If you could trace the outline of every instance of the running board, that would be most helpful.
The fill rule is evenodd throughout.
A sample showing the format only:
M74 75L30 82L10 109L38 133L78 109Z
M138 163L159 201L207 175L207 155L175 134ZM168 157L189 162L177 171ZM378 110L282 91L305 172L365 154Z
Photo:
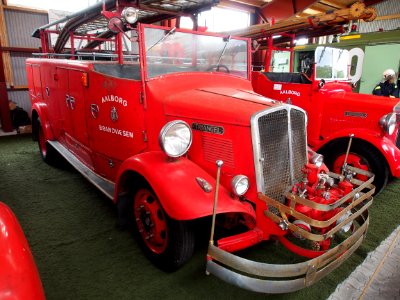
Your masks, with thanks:
M114 195L114 191L115 185L110 181L98 175L76 158L70 151L57 141L48 141L48 143L64 157L72 166L88 180L94 185L109 198L113 201Z

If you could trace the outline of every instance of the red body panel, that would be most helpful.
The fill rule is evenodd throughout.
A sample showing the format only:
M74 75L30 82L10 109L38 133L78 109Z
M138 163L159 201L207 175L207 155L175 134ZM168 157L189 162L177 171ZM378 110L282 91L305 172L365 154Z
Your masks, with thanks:
M201 177L215 187L215 179L196 164L187 158L183 158L170 163L167 162L168 159L162 151L148 152L134 156L128 159L122 164L118 180L125 170L129 170L137 172L146 178L156 193L159 199L166 199L163 202L163 207L167 214L175 219L182 220L189 220L209 215L212 210L214 201L214 192L205 193L196 181L196 177ZM250 217L255 218L254 211L240 203L238 199L232 196L229 190L221 187L219 191L218 208L218 213L237 212L248 214ZM179 188L179 193L177 193L177 188ZM160 184L165 182L167 184ZM170 199L174 201L167 201Z
M272 81L267 78L265 74L258 72L253 72L252 76L253 80L253 87L256 92L267 97L287 102L289 97L293 104L301 107L308 112L308 129L307 131L309 144L316 152L329 142L339 138L348 137L352 132L358 138L366 141L373 145L382 153L386 160L393 176L400 177L400 150L396 145L397 130L390 136L384 133L379 125L379 121L382 116L392 112L399 99L362 94L353 93L349 84L341 82L328 82L321 88L318 87L318 82L314 81L308 84L277 82Z
M135 80L112 77L95 71L93 62L44 59L27 59L27 69L39 66L43 80L42 87L50 96L39 101L32 95L33 109L45 123L49 124L47 139L59 141L88 167L103 177L116 183L115 202L119 191L119 178L123 177L125 172L134 171L145 177L159 196L163 206L171 217L177 219L194 219L212 214L212 193L208 194L201 190L195 178L200 177L215 185L216 160L221 158L225 162L221 179L221 200L217 208L218 213L234 212L247 214L251 218L255 219L254 211L231 194L231 181L234 176L240 174L246 175L255 183L254 164L239 157L253 157L250 127L250 119L253 114L274 105L274 101L270 101L254 93L249 80L221 73L200 73L170 74L148 80ZM184 120L190 125L196 122L211 125L224 127L224 147L216 151L215 146L220 137L210 133L193 130L193 143L186 157L172 163L162 151L157 140L161 129L167 122L176 119ZM253 201L258 202L256 187L253 183L246 195ZM171 187L171 183L185 188L179 194ZM87 74L88 86L84 87L81 81L82 74ZM172 168L178 163L183 165L179 172ZM112 119L111 112L115 108L117 120ZM198 199L194 205L187 201L188 198ZM96 117L93 114L92 107L97 109ZM74 100L73 106L69 100L72 96ZM29 86L36 86L30 79ZM97 64L108 64L106 61Z
M45 297L39 275L27 242L20 226L15 216L9 208L4 203L0 202L0 290L0 299L33 299L38 300L45 299Z

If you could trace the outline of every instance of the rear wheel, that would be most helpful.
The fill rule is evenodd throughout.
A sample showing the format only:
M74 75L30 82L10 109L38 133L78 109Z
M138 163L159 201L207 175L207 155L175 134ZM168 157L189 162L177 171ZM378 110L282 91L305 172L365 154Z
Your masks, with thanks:
M39 121L36 122L38 122L37 129L37 140L41 157L46 163L50 164L54 164L57 160L57 152L48 144L42 127Z
M194 235L188 222L173 220L167 216L154 193L150 188L141 188L134 194L133 205L133 213L134 223L139 242L146 255L156 266L165 271L171 272L176 270L191 258L194 248Z
M389 176L389 171L386 160L380 152L370 144L360 141L355 140L352 144L347 163L352 166L369 171L375 174L374 184L376 188L375 195L381 192L387 184ZM328 151L322 152L325 157L325 163L334 173L340 173L345 158L345 154L347 147L347 141L341 141L329 147ZM362 175L357 175L356 178L363 181L367 180L367 177Z

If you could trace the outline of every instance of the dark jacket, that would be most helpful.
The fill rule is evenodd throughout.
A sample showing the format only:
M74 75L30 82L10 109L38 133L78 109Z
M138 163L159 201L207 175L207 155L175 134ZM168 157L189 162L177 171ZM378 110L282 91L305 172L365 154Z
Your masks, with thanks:
M392 96L398 98L399 98L399 89L396 83L390 83L387 81L386 81L378 84L374 89L372 93L374 94L372 95L385 96Z

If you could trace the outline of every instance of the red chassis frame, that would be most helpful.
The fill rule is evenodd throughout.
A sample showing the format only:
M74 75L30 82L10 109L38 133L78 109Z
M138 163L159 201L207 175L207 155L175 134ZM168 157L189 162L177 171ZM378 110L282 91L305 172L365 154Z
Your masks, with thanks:
M315 194L316 201L305 201L297 195L297 190L306 190L310 193L315 193L319 174L326 179L328 170L323 166L316 167L308 163L303 170L309 184L297 185L286 195L294 207L301 209L302 213L293 211L287 212L288 206L266 196L259 192L256 182L259 176L249 158L254 157L254 147L252 137L255 133L249 121L270 110L280 110L305 115L301 109L264 98L253 92L250 79L250 43L248 39L239 39L247 42L247 78L216 72L166 74L152 78L147 78L144 28L171 30L160 26L138 24L140 77L134 80L107 75L96 69L96 64L119 67L118 63L69 60L41 59L27 59L27 70L33 113L34 129L43 155L50 145L55 148L83 174L117 204L128 194L132 185L143 180L151 187L166 214L175 221L191 220L207 216L228 216L235 221L237 216L249 230L240 234L218 240L218 246L210 245L207 266L208 271L223 279L238 285L248 281L247 289L275 293L293 291L304 287L320 279L357 249L366 233L369 221L367 208L372 204L373 175L367 172L362 173L369 179L363 182L328 173L338 182L338 186L332 187L333 197L328 201L319 194ZM246 248L270 238L275 235L293 252L313 259L301 265L268 266L244 260L229 253ZM187 155L172 160L161 148L159 141L160 132L167 123L178 120L185 121L192 129L192 143ZM290 232L296 232L323 246L329 238L346 224L337 220L352 211L352 215L347 220L358 224L348 239L333 249L322 248L318 251L307 250L297 247L284 237ZM244 196L238 197L232 192L232 181L239 173L247 176L250 186ZM261 287L256 279L233 273L233 268L254 276L277 277L307 277L307 280L292 279L278 283L274 280L261 280ZM323 235L312 233L293 224L293 218L308 220L316 228L326 228ZM222 130L222 135L213 130L207 132L196 129L195 123ZM267 269L258 274L242 266L250 266L255 264ZM202 179L219 192L216 196L205 188L198 179ZM177 32L223 37L217 34L200 33L189 30L176 29ZM217 177L215 162L220 158L225 162ZM268 207L275 207L285 219L270 213ZM304 160L308 153L304 144ZM355 206L361 203L365 204L361 208ZM232 278L241 278L236 283ZM332 260L340 255L342 259Z

